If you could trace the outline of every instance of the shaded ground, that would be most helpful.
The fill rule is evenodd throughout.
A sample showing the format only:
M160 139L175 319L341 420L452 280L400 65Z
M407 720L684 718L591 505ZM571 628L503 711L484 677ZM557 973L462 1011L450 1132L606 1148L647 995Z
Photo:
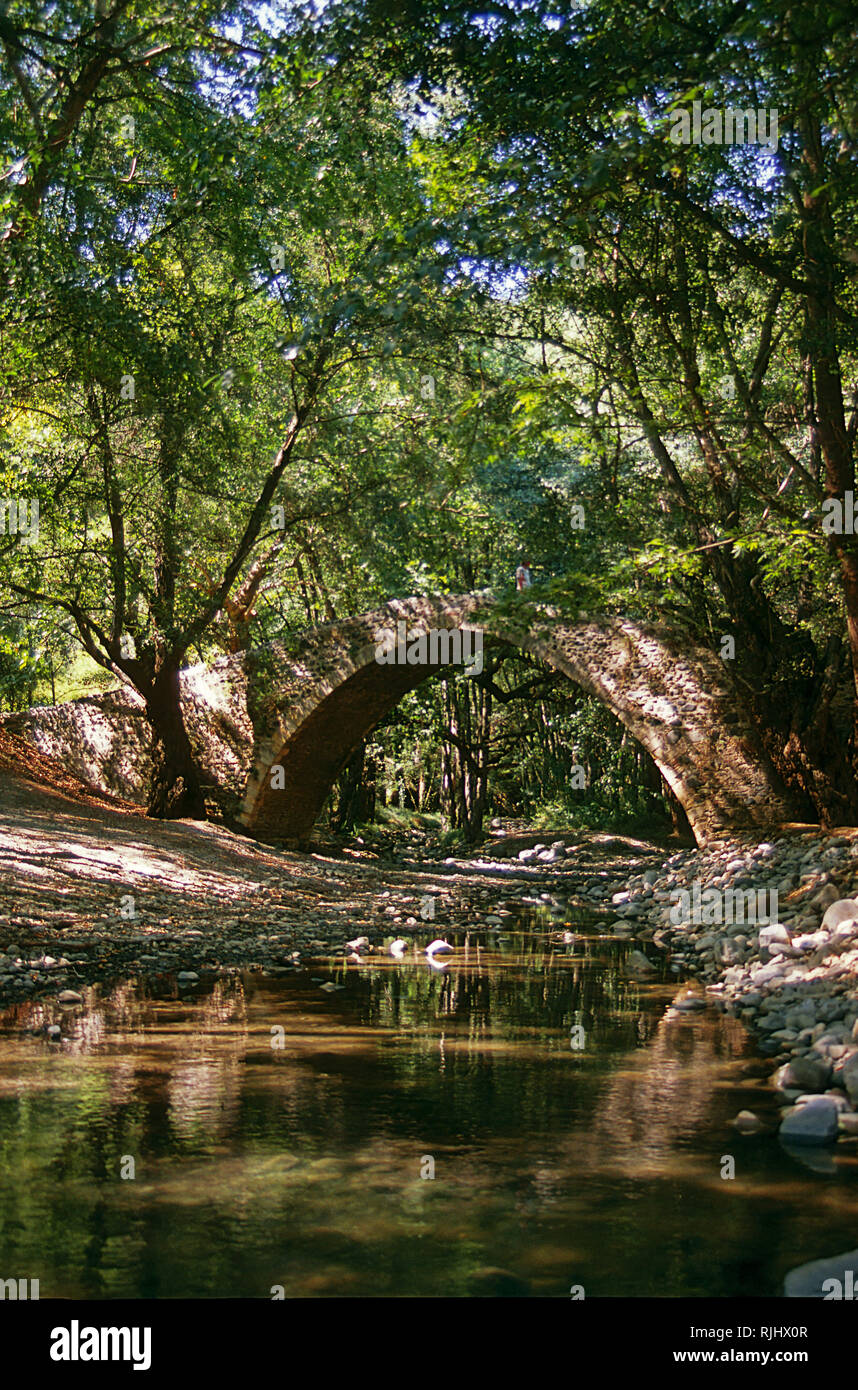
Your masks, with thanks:
M121 798L94 788L67 772L58 761L40 753L33 744L10 734L0 724L0 785L3 795L3 806L7 804L7 794L12 798L15 788L38 787L61 793L84 805L109 807L130 811L138 809Z
M578 893L596 883L619 886L652 849L642 842L620 840L581 846L558 864L523 865L454 860L428 863L421 843L381 858L359 842L342 851L305 855L271 849L214 824L152 821L120 799L97 793L24 744L0 733L0 998L20 999L47 990L74 988L77 981L116 978L129 972L159 975L190 968L203 974L242 966L276 975L293 970L299 957L343 948L350 937L365 934L377 942L397 934L432 937L457 924L477 925L487 912L528 903L549 907L559 924L573 912Z

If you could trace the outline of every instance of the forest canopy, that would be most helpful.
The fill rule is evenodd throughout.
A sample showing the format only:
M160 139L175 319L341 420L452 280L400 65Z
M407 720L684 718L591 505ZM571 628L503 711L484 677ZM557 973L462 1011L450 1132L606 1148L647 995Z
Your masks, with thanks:
M204 799L177 696L181 667L374 608L393 596L484 591L512 603L515 567L530 559L538 595L561 609L662 621L725 661L777 771L815 820L855 823L858 665L858 557L853 516L858 324L858 50L854 4L757 2L461 4L451 0L331 0L319 5L116 0L0 3L0 397L0 690L6 710L124 682L144 697L156 758L148 809L155 815L204 815ZM668 807L657 769L601 705L529 658L498 650L480 676L452 675L412 693L343 773L330 813L346 829L381 800L447 816L449 826L477 835L485 813L613 817Z

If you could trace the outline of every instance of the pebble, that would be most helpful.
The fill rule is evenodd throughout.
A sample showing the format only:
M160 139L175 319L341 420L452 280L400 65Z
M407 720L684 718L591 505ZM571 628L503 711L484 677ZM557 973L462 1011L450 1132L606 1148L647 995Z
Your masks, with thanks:
M758 941L759 945L760 960L766 962L774 955L781 953L781 947L790 947L792 943L791 935L787 927L779 923L764 926L760 929Z
M838 1082L845 1090L850 1100L854 1103L858 1103L858 1053L852 1053L845 1061L840 1064L836 1073Z
M644 975L650 975L656 973L656 967L652 964L644 953L639 950L635 949L628 953L625 963L626 970L631 974Z
M747 1134L756 1133L763 1129L764 1127L758 1116L754 1112L747 1110L742 1110L737 1115L732 1123L739 1132Z
M672 1001L672 1007L681 1011L687 1012L704 1010L707 1006L706 1001L701 995L692 993L686 993L686 994L678 996Z

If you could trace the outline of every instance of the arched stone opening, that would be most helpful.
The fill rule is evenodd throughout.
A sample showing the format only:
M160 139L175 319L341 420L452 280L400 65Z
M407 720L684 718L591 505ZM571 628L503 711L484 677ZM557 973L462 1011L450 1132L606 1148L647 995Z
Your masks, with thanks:
M388 664L377 660L385 636L403 623L409 640L438 631L481 631L487 639L512 645L561 672L606 704L651 757L683 808L699 844L731 829L764 829L794 816L794 808L757 740L751 722L721 661L664 628L617 617L567 619L536 603L504 609L480 597L398 600L371 614L314 630L293 655L273 646L248 672L251 710L256 732L253 760L239 816L241 823L261 838L292 840L307 837L337 776L355 750L407 692L450 663Z

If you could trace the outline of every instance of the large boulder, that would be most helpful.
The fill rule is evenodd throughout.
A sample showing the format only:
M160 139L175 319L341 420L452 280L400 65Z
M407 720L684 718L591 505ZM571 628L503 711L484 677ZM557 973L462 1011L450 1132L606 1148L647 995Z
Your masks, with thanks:
M796 1057L780 1069L776 1078L776 1083L779 1089L799 1089L805 1092L822 1093L830 1083L832 1070L830 1064L822 1058L804 1057Z
M805 1103L790 1111L782 1121L779 1131L779 1138L786 1143L792 1145L823 1145L835 1142L838 1135L838 1106L832 1098L824 1096L814 1096Z

